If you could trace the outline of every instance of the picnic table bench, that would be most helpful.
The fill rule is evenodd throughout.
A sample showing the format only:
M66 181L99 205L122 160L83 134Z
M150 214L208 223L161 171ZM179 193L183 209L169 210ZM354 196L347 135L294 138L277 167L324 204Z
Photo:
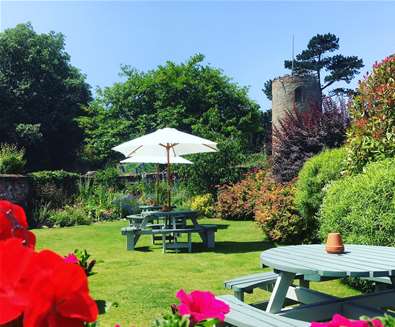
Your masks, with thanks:
M121 229L121 234L126 236L127 240L127 250L133 250L141 235L152 235L154 245L155 243L155 237L161 238L164 252L169 249L173 249L177 251L182 248L186 248L191 252L192 244L192 234L197 232L207 248L215 248L215 233L217 230L217 226L213 224L199 224L197 220L197 212L193 211L172 211L168 212L154 211L135 215L127 216L130 221L130 226ZM178 238L183 234L187 234L187 242L181 242ZM187 226L186 223L187 218L191 220L193 224L192 226ZM157 223L151 223L155 221Z
M340 313L352 319L357 319L363 315L372 317L386 314L395 315L387 308L393 308L395 301L395 248L374 246L346 245L344 253L336 255L326 253L323 245L302 245L300 246L287 246L275 248L265 251L261 255L261 265L273 268L273 272L267 272L240 277L225 282L225 287L233 290L235 296L219 297L230 305L231 311L226 317L225 321L235 326L245 327L260 326L306 326L307 322L329 320L334 313ZM342 278L348 276L369 280L374 282L376 286L375 292L351 297L341 298L309 289L309 281L323 281ZM251 293L256 288L261 288L272 292L269 300L254 306L243 303L245 293ZM299 286L293 285L294 279L299 279ZM285 307L290 304L298 304L297 306ZM283 320L279 318L285 318L293 320Z

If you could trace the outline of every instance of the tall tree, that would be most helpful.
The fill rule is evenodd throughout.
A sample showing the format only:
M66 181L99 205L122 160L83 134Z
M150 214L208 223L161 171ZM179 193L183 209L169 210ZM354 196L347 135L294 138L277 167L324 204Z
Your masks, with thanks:
M336 82L341 82L350 83L355 76L364 65L362 60L356 56L346 56L339 54L330 55L339 49L339 39L335 34L328 33L326 34L318 34L311 38L308 43L307 48L297 55L295 60L285 60L284 67L291 70L293 65L295 74L304 75L312 75L316 77L320 84L322 92ZM340 94L350 93L352 90L342 87L331 90L331 93ZM264 94L271 100L271 91L266 87L272 84L268 80L265 84Z
M181 64L167 62L151 71L145 72L139 72L127 66L122 67L122 73L126 77L126 81L98 91L97 97L87 109L87 116L80 119L80 126L84 128L85 134L85 143L84 154L86 159L95 165L99 166L111 159L114 154L111 147L121 142L155 130L164 127L174 127L186 132L195 133L204 137L219 139L236 137L246 151L257 151L263 144L263 127L260 122L262 114L258 105L248 97L248 89L240 86L233 82L218 69L202 63L204 59L204 55L198 54Z
M81 72L70 64L70 57L65 50L64 38L62 34L51 32L47 34L39 34L35 32L30 24L19 24L14 28L8 29L0 34L0 141L25 146L29 169L71 168L73 164L82 141L82 132L74 118L82 114L82 106L87 105L91 98L90 88Z

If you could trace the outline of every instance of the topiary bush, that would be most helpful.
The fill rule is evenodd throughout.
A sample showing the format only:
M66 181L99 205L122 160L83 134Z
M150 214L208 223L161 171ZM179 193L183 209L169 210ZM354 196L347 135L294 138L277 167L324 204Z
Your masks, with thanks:
M329 232L340 232L346 243L353 243L388 246L395 246L395 159L386 159L386 160L369 164L364 173L359 174L340 179L331 184L325 194L319 215L320 227L320 236L323 241Z
M380 63L374 65L372 73L368 75L360 82L357 95L354 98L349 110L352 121L351 127L347 136L347 142L348 156L347 169L352 173L356 173L361 172L363 168L367 163L395 156L395 78L395 54L385 59Z
M344 169L347 152L345 148L339 148L326 150L315 156L307 160L299 173L296 184L295 199L295 203L296 207L303 217L312 220L319 210L327 187L329 183L340 178Z
M211 193L206 193L208 194L199 195L192 197L190 206L192 210L196 210L197 211L204 217L210 218L214 216L215 214L213 197Z
M239 182L229 185L223 185L219 190L216 204L215 205L215 210L218 216L224 219L233 220L252 220L254 217L255 204L259 195L259 191L263 182L267 172L264 170L259 170L247 174L245 178Z
M21 174L26 164L26 160L24 159L25 151L24 149L19 149L14 145L4 144L0 144L0 174Z
M343 102L337 103L327 97L323 101L323 108L312 107L309 111L300 112L295 108L291 111L287 112L284 118L280 120L279 125L274 127L273 132L273 144L272 167L273 174L277 181L282 182L289 182L297 176L305 161L316 154L320 152L325 148L334 148L339 147L344 143L348 121L345 105Z
M289 183L281 184L276 182L272 177L268 175L261 187L259 193L260 195L256 203L255 215L255 219L269 239L274 242L285 244L293 244L308 243L316 239L315 227L309 220L302 217L297 210L294 204L294 198L295 188L293 183Z

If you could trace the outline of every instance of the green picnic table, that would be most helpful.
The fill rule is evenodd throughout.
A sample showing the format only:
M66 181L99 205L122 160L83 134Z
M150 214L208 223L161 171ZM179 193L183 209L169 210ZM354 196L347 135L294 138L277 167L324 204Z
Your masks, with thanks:
M395 248L378 246L352 245L345 245L345 252L341 254L327 254L324 245L300 245L273 248L263 252L260 257L262 266L271 267L278 276L275 283L271 296L266 308L266 312L290 318L306 321L322 321L329 320L336 312L357 320L361 315L378 316L387 313L386 308L395 306L395 291L393 287L395 283ZM343 278L345 277L370 278L386 278L392 282L392 288L386 290L373 293L344 298L340 298L309 289L308 282L313 281L317 282ZM302 304L298 307L284 310L284 304L286 298ZM296 277L305 282L293 287L293 282Z
M144 212L139 215L131 215L127 216L130 222L130 226L121 229L121 233L127 236L127 249L133 251L141 235L161 236L164 252L170 248L178 249L184 247L191 251L191 233L198 233L204 244L207 248L215 248L215 233L217 229L216 225L205 224L203 225L199 224L197 219L198 215L198 211L184 210L176 210L172 211L156 211ZM181 234L187 234L188 238L188 242L178 242L177 237ZM166 235L172 236L173 241L171 245L167 241ZM187 220L191 220L193 226L187 226Z

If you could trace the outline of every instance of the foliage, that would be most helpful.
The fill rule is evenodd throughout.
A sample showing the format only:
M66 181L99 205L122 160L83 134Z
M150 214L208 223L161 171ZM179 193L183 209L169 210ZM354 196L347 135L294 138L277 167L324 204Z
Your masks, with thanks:
M87 179L85 180L81 180L78 185L78 195L76 199L77 203L80 203L89 218L94 221L107 220L121 218L121 214L123 210L122 207L126 205L129 201L119 201L119 198L125 194L120 193L101 185L95 184L93 179ZM132 208L134 205L134 200L132 197L129 204Z
M119 180L119 171L117 167L115 166L108 166L104 168L106 169L99 170L95 172L94 179L94 183L101 186L109 188L120 189L124 188L124 186Z
M12 143L26 148L27 166L28 170L70 168L74 165L77 151L82 141L82 132L75 121L76 117L82 114L81 105L87 105L91 98L90 87L85 81L85 76L76 68L70 64L70 57L65 50L64 36L59 33L37 34L30 24L19 24L15 28L7 29L0 33L0 105L2 109L0 113L0 138L3 142Z
M268 100L272 101L272 80L270 79L268 80L264 83L264 88L262 90L265 95L266 96Z
M202 216L207 217L209 218L214 216L215 212L214 211L213 201L213 197L211 193L206 193L208 194L199 195L192 197L191 202L191 209L194 210L199 211Z
M77 184L80 177L78 174L61 170L57 171L44 171L34 172L29 174L32 184L32 198L33 206L37 208L42 205L48 205L50 208L55 209L61 208L67 204L71 204L77 191Z
M295 108L291 111L287 112L284 118L280 120L279 125L274 127L273 136L273 155L272 159L273 165L273 173L276 179L281 182L286 182L290 181L297 176L304 163L307 159L320 152L325 148L332 148L341 146L345 139L346 129L348 122L347 115L344 102L337 103L328 97L323 100L323 109L322 111L315 107L308 111L300 112Z
M200 136L208 138L213 133L222 138L237 138L242 143L244 148L254 152L261 147L263 129L261 123L262 114L258 105L248 98L248 89L240 86L233 82L219 69L203 64L204 56L197 54L184 63L178 64L169 61L153 70L146 72L139 72L126 66L122 67L122 74L126 78L126 82L119 82L110 87L98 90L97 97L86 110L86 116L79 118L79 124L85 131L85 144L83 155L92 165L101 166L106 162L116 157L111 148L120 143L163 127L173 127L189 133L193 132ZM218 141L219 137L212 140Z
M216 212L221 218L229 220L250 220L254 218L255 204L260 195L259 191L263 182L264 182L267 172L264 170L260 170L256 171L253 171L245 176L245 178L238 182L230 185L224 185L219 188L218 197L215 207Z
M188 156L188 158L195 164L191 165L185 165L177 167L181 180L187 181L187 187L190 193L195 194L199 194L210 193L215 194L219 185L234 183L241 179L243 168L239 167L245 159L245 155L243 153L243 147L238 139L227 139L218 143L218 147L219 151L214 153L201 153Z
M24 149L19 149L14 145L4 144L0 144L0 174L18 174L22 173L26 163L26 160L24 159L25 151Z
M52 225L58 227L67 227L77 225L87 225L91 224L92 220L91 218L81 205L67 205L62 209L54 210L52 211L49 219Z
M189 327L190 323L188 317L184 316L180 316L176 314L166 314L161 318L156 320L152 325L152 327Z
M315 240L315 233L316 227L313 221L303 218L296 209L294 202L295 186L291 183L281 184L276 182L270 175L267 175L259 191L260 195L256 202L255 215L255 221L259 224L266 235L271 241L284 244L293 244L306 243Z
M342 81L348 83L359 73L360 69L364 67L362 59L361 59L356 56L344 56L340 54L329 56L329 53L333 53L339 49L339 39L336 35L329 33L324 34L318 34L311 38L306 49L296 56L296 60L286 60L284 63L285 68L290 69L294 66L294 72L301 75L308 74L314 74L321 85L321 91L325 89L336 82ZM347 89L339 88L335 90L338 93L344 93L350 91ZM326 76L322 76L323 71L327 72Z
M345 148L340 148L338 149L334 149L326 150L315 156L309 159L304 163L303 167L299 173L296 184L295 201L295 206L303 217L307 219L312 219L318 212L322 202L326 189L331 182L340 178L344 169L346 157L346 152Z
M74 252L79 261L79 265L83 268L87 276L89 276L93 274L92 270L95 264L96 264L96 260L92 259L93 260L89 260L89 259L91 256L87 251L86 249L75 249Z
M352 124L347 137L348 159L348 163L347 167L350 172L355 173L362 171L363 167L369 162L395 156L395 82L394 78L395 74L395 54L374 65L372 74L366 76L360 83L358 89L358 93L354 98L350 108L350 113L352 120Z
M330 185L324 197L320 212L320 234L322 241L329 232L337 231L342 233L343 238L346 243L365 244L387 246L395 246L395 161L394 159L387 159L385 160L369 164L364 173L339 179Z

